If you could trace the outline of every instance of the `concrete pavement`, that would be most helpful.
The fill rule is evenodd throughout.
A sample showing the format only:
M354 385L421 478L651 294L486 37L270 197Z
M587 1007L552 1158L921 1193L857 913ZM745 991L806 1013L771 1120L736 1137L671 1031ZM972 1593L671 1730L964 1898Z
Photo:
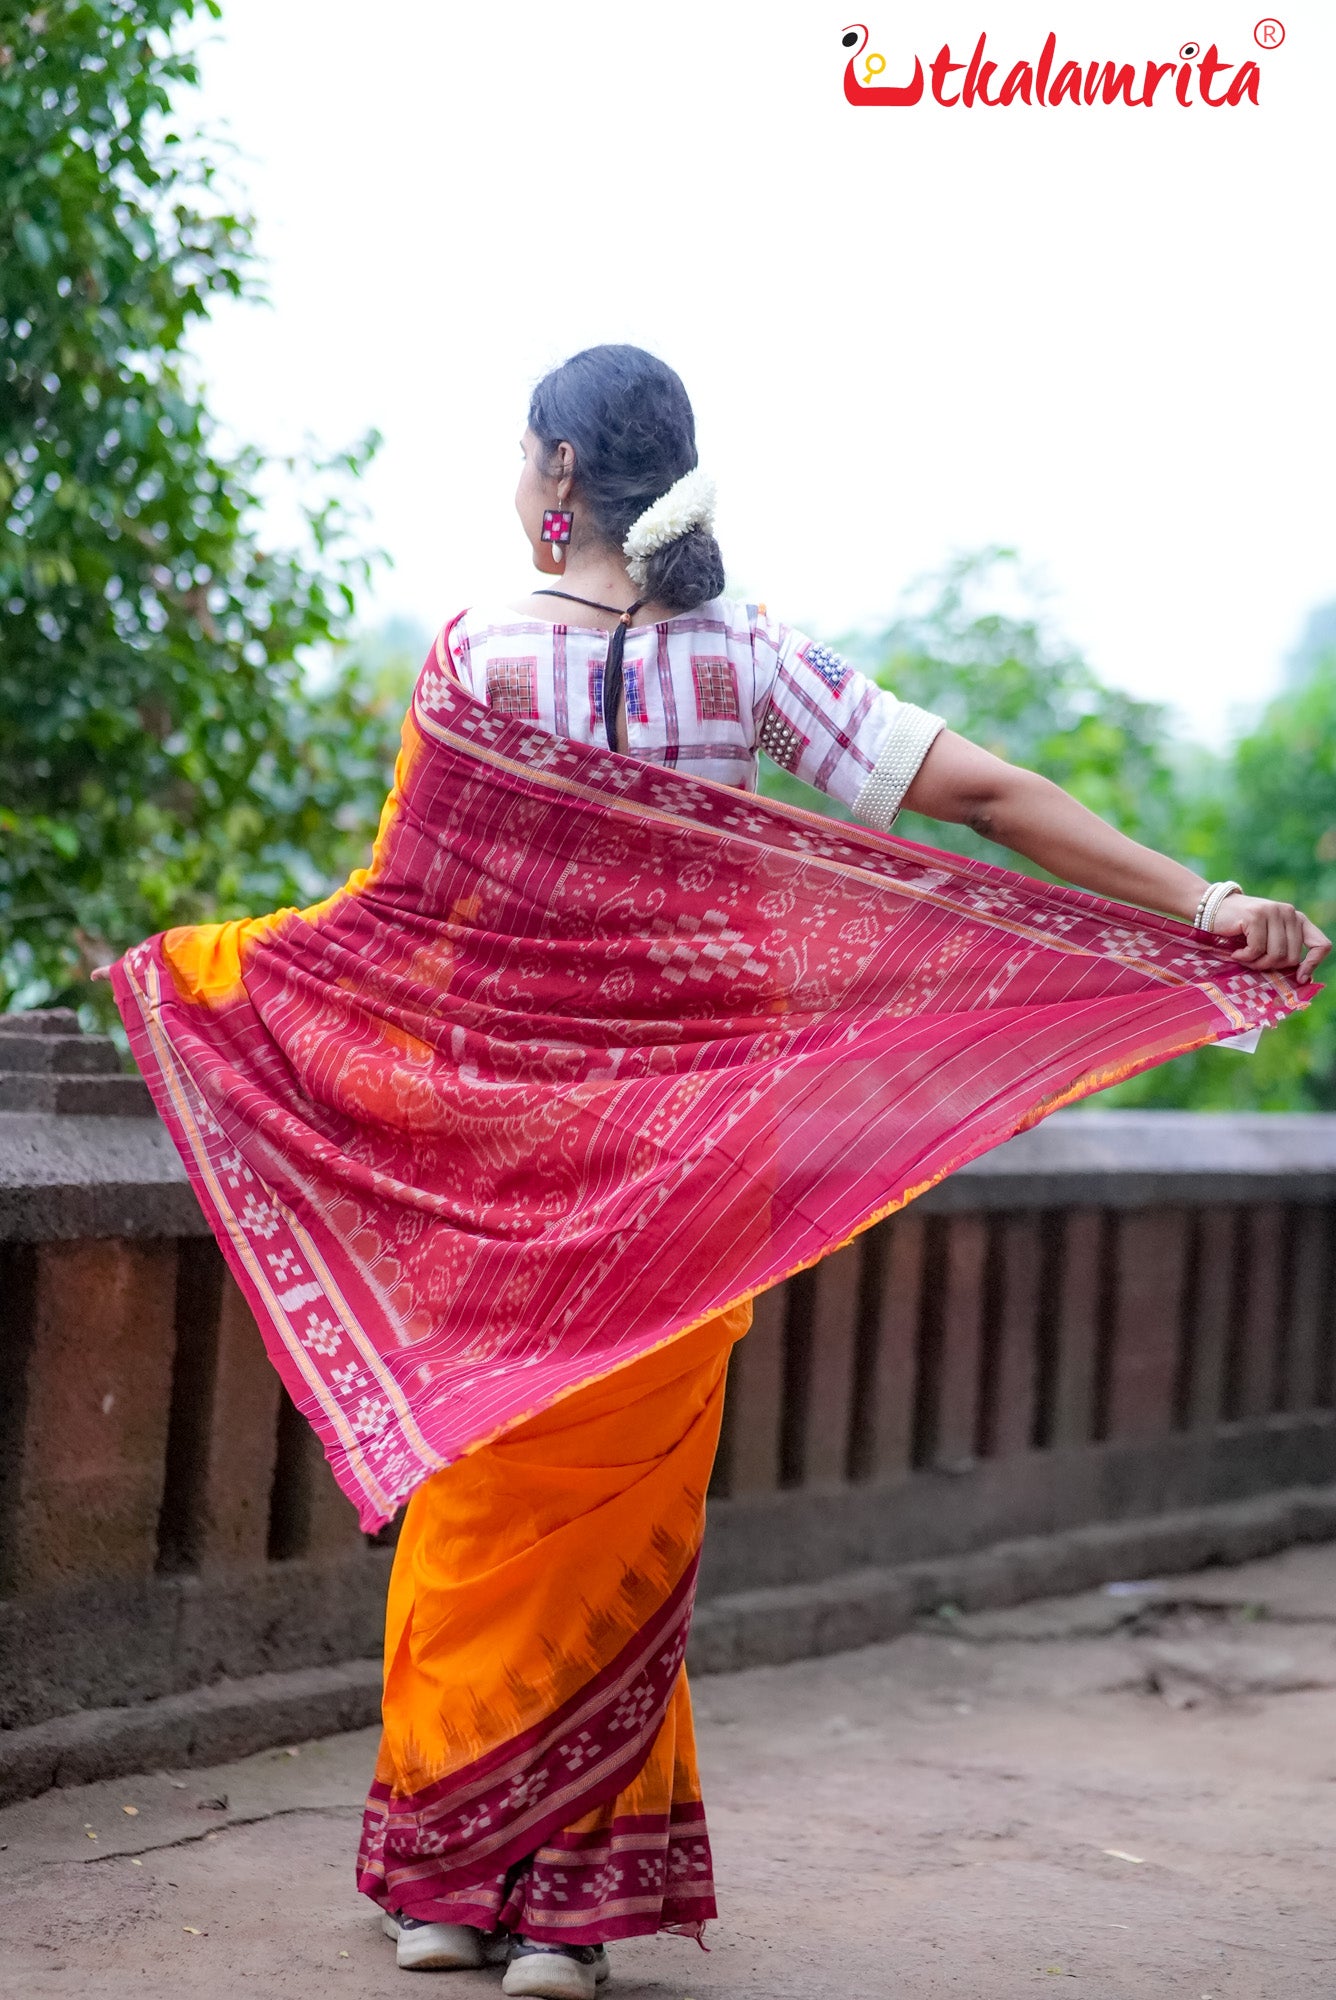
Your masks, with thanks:
M1098 2000L1330 2000L1336 1993L1336 1545L1318 1545L1251 1566L967 1617L945 1616L893 1643L827 1659L700 1680L695 1694L722 1912L707 1953L668 1937L613 1946L615 1992L630 2000L779 2000L828 1993L872 2000L1006 2000L1036 1990L1074 1991ZM351 1859L375 1735L361 1731L207 1770L159 1773L50 1794L0 1812L0 1995L111 2000L413 1996L370 1907L352 1890ZM498 1991L492 1973L444 1975L451 2000Z

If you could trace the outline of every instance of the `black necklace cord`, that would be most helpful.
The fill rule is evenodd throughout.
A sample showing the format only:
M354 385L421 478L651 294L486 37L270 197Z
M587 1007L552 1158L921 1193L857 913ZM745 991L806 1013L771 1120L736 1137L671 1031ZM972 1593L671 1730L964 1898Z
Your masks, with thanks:
M595 608L620 618L626 615L621 607L612 607L595 600L591 600L565 591L552 588L543 588L532 592L531 595L547 595L578 603L591 608ZM632 613L641 606L637 603L628 608Z
M649 599L638 600L623 610L559 590L546 588L532 593L562 598L615 615L619 621L612 634L602 681L602 709L606 740L610 749L618 750L616 723L624 687L623 657L626 633L634 615Z

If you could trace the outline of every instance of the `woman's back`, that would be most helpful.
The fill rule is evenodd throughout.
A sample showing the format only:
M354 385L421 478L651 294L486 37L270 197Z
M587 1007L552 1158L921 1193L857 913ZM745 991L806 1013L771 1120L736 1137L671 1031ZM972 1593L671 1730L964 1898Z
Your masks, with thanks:
M758 784L758 751L875 824L887 825L941 721L879 687L833 650L769 617L763 607L720 596L687 612L627 629L623 664L628 755L753 792ZM585 744L604 746L603 679L612 634L595 626L549 621L508 606L470 608L449 623L444 637L461 684L492 709Z

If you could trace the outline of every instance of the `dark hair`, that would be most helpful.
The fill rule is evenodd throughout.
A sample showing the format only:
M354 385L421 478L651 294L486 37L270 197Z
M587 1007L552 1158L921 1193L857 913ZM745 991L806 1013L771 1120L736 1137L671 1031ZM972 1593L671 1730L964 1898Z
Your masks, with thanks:
M575 448L575 492L596 533L621 549L632 522L698 463L694 417L684 385L673 369L646 351L631 345L609 344L583 350L543 377L531 394L528 426L550 456L563 439ZM690 609L721 594L725 575L718 544L708 529L697 528L646 559L645 600L663 604L674 612Z

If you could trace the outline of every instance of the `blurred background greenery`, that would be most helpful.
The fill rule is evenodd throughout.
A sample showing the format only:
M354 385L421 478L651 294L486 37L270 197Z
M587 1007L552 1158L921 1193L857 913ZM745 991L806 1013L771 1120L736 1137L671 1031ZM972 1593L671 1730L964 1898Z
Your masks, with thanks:
M219 146L202 143L174 114L197 76L187 51L192 24L219 11L212 0L64 0L66 4L0 16L0 206L7 249L0 273L0 1010L69 1004L109 1026L109 996L88 975L137 939L169 925L313 901L364 860L387 787L402 713L429 636L403 624L360 629L357 606L373 560L364 547L355 493L377 440L281 464L221 437L189 359L189 333L218 295L261 295L250 220L229 191ZM1015 554L990 548L956 558L886 630L836 639L869 673L993 750L1048 774L1123 829L1216 875L1295 900L1329 931L1336 923L1336 604L1319 607L1276 695L1226 750L1206 750L1176 736L1169 710L1107 688L1034 610L1018 612ZM1336 1109L1336 1025L1322 1002L1247 1058L1211 1050L1156 1070L1100 1100L1202 1107ZM905 816L896 831L967 854L990 852L973 834ZM281 484L296 497L297 543L275 548L268 531ZM819 809L825 802L771 767L762 788Z
M1281 689L1225 748L1213 750L1179 736L1168 707L1134 699L1101 683L1075 651L1046 629L1040 617L988 610L989 601L1016 601L1014 553L990 548L960 558L927 584L923 605L877 634L846 637L842 648L895 693L946 717L951 726L999 754L1043 772L1132 836L1181 858L1211 879L1238 876L1253 892L1291 899L1331 935L1336 928L1336 603L1317 608L1287 665ZM1167 1064L1100 1096L1101 1105L1287 1110L1336 1109L1336 1010L1322 999L1279 1032L1266 1034L1253 1056L1212 1048ZM1043 878L1044 871L1002 853L971 832L904 813L895 832L934 846L991 859ZM810 807L815 795L790 777L771 768L762 789Z

